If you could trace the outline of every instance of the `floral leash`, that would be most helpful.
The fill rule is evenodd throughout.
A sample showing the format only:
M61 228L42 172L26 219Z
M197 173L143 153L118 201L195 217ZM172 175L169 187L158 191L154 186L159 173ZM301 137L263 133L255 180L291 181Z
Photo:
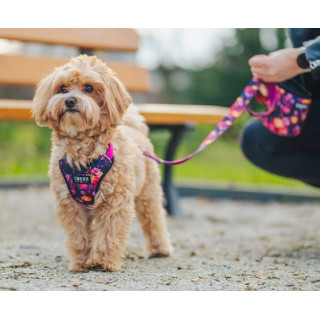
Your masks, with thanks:
M181 164L187 161L192 158L206 148L212 143L228 129L238 119L252 99L258 90L259 84L257 78L253 78L249 83L244 89L240 95L232 105L229 109L227 114L209 134L203 141L197 150L188 156L184 158L178 160L170 161L161 159L155 155L143 150L142 149L143 155L157 162L158 164L163 163L169 165L176 165Z
M240 116L246 109L251 116L262 119L262 124L275 134L286 136L295 136L300 134L302 124L307 116L311 103L311 99L297 97L290 93L274 83L264 83L268 92L268 96L264 97L259 93L259 88L263 81L254 77L248 84L229 109L227 114L209 134L203 141L197 150L188 156L181 159L172 161L164 160L142 149L143 155L157 162L158 164L163 163L169 165L176 165L184 163L206 148L223 134ZM255 112L249 108L249 104L254 97L267 108L262 112Z

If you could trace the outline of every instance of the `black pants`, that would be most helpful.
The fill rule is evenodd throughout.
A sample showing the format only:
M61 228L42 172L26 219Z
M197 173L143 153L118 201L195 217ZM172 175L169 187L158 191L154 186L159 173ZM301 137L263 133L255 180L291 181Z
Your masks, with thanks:
M242 136L241 143L241 147L246 157L254 164L272 173L291 178L297 179L314 186L320 187L320 98L312 101L311 109L303 127L302 133L296 137L283 137L273 134L266 128L262 124L260 120L254 120L245 126Z

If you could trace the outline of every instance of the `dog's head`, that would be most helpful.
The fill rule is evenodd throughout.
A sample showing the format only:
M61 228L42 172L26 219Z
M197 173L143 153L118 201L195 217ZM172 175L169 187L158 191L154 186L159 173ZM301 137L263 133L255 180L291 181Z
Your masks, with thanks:
M42 80L38 84L34 98L32 111L37 123L42 126L47 126L60 133L71 136L75 136L80 133L88 130L95 129L101 131L115 127L120 123L123 115L131 102L131 98L120 81L116 77L112 70L107 67L102 61L93 56L80 55L76 58L71 59L70 62L58 68L51 74Z

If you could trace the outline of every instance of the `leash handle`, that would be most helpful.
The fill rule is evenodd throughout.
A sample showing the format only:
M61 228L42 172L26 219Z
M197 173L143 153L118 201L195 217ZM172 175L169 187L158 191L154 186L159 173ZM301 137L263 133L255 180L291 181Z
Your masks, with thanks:
M163 163L167 165L176 165L181 164L187 161L206 148L212 143L220 136L239 118L243 111L247 109L250 102L255 95L259 88L261 82L258 78L254 77L248 84L229 109L227 115L217 124L216 128L212 130L209 134L203 141L197 150L188 156L184 158L172 161L164 160L140 148L142 151L143 155L157 162L158 164ZM274 109L274 102L273 107Z
M274 83L265 83L261 80L257 78L253 78L253 80L256 84L258 86L258 90L256 96L255 96L258 101L263 105L266 106L266 111L259 112L252 110L249 106L248 104L246 107L246 111L251 115L255 117L265 117L270 115L274 110L276 106L276 84ZM262 95L261 85L264 85L266 90L267 90L267 96Z

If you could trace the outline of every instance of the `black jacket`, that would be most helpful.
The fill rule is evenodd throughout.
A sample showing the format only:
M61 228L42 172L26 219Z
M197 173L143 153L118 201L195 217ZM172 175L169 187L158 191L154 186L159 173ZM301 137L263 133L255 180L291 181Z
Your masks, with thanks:
M306 46L306 57L310 64L311 72L301 74L299 77L303 85L311 92L313 100L318 105L320 100L320 28L293 28L289 30L289 34L294 47ZM320 106L317 106L317 108L312 108L318 110L313 110L313 114L315 112L319 114L319 124L320 120Z
M305 46L306 48L306 57L310 64L311 72L312 76L316 79L320 79L320 28L293 28L289 30L290 36L294 47L298 47Z

